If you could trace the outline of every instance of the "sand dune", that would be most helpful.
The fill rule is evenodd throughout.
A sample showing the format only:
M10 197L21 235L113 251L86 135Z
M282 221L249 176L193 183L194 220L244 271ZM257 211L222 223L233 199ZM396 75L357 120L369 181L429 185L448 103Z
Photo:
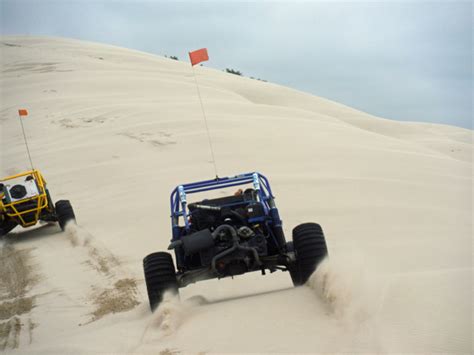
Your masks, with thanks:
M211 280L183 288L180 301L171 297L152 315L148 307L140 260L150 252L166 249L170 236L168 195L176 184L215 177L196 89L189 64L122 48L67 39L36 37L1 37L0 172L2 176L29 168L16 111L26 107L31 115L24 119L35 165L43 171L54 199L71 199L79 222L62 234L57 226L44 226L28 230L18 229L1 241L0 265L1 290L0 348L19 353L173 353L373 352L472 353L472 131L456 127L382 119L328 100L277 85L239 77L203 67L195 67L214 145L219 176L258 171L270 178L288 239L294 226L311 220L322 224L326 234L331 256L304 287L294 289L286 272L267 275L250 274L230 280ZM9 285L31 279L17 295Z

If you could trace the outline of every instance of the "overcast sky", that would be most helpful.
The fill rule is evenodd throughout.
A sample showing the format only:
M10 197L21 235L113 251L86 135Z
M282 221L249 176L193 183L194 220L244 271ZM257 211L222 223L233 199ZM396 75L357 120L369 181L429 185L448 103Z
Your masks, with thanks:
M112 44L162 55L176 55L181 60L188 60L187 51L204 47L208 48L210 60L204 65L218 69L231 68L239 70L246 76L253 76L331 99L382 117L400 120L437 122L472 128L472 58L473 5L471 1L412 2L408 1L350 2L249 1L245 2L215 1L111 1L107 0L83 1L47 1L1 0L1 33L60 36Z

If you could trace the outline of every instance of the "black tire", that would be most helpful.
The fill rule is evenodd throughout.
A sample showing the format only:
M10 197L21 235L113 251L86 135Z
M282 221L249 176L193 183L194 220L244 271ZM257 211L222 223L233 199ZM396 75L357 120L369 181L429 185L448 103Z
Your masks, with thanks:
M10 219L6 218L3 220L1 220L2 217L0 216L0 236L3 236L7 234L13 229L17 226L17 223L14 221Z
M144 272L150 306L151 310L154 311L162 301L165 291L169 291L175 294L179 294L175 269L171 255L166 252L157 252L149 255L144 258L143 261Z
M296 257L296 261L290 269L290 274L294 285L297 286L304 285L320 263L328 254L328 251L323 231L320 225L315 223L305 223L299 225L293 229L293 245Z
M56 214L60 228L64 231L65 227L68 222L76 222L76 220L74 212L69 200L61 200L56 202L55 207Z

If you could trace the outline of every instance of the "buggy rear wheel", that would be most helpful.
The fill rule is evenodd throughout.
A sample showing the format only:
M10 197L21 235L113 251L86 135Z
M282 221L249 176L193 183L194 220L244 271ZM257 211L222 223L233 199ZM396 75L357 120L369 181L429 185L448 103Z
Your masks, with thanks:
M293 229L293 245L296 256L296 261L290 269L290 273L294 286L299 286L305 284L311 275L316 269L319 264L328 254L327 246L321 225L314 223L305 223L299 225Z
M56 202L55 206L56 214L60 228L64 231L66 224L71 221L75 223L76 221L74 212L69 200L61 200Z
M143 260L144 273L148 296L151 310L154 311L163 299L164 291L169 291L174 294L179 294L175 269L171 255L166 252L157 252L146 256Z

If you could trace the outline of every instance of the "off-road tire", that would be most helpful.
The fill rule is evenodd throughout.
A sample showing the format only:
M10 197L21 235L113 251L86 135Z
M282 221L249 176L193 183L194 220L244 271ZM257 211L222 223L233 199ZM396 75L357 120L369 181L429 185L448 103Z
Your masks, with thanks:
M151 310L154 311L163 299L164 291L169 291L174 294L178 294L178 286L175 269L171 255L166 252L157 252L146 256L143 260L143 266L149 301Z
M315 223L305 223L299 225L293 229L293 245L296 258L296 262L290 268L290 273L294 286L304 285L322 260L328 255L328 251L323 231L320 225Z
M55 207L56 214L60 228L64 231L65 227L68 222L76 222L75 215L72 207L69 200L61 200L56 202Z
M17 223L14 221L6 218L3 220L2 221L0 216L0 237L5 235L7 234L17 226Z

